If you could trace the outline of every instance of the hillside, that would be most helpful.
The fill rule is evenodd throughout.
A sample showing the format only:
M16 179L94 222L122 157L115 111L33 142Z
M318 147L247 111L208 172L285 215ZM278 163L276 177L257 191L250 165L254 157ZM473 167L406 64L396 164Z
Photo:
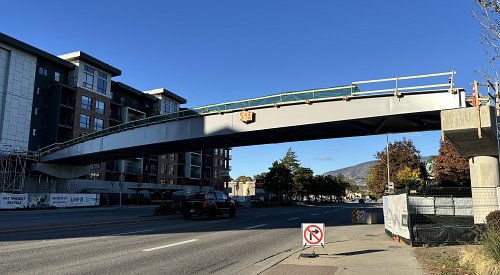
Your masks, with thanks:
M353 183L363 189L367 188L365 182L368 174L369 168L376 163L376 160L367 162L348 167L343 168L336 170L327 172L322 175L334 175L341 174L352 180ZM433 156L426 156L422 157L420 161L425 162Z

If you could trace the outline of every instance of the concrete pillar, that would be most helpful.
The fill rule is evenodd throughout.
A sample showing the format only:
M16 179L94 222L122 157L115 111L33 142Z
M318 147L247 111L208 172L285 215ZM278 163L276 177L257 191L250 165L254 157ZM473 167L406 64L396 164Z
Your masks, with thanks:
M491 212L498 209L500 202L498 195L497 189L499 189L500 184L499 163L497 157L489 156L477 156L469 159L473 203L474 221L475 224L480 224L485 222L485 217Z

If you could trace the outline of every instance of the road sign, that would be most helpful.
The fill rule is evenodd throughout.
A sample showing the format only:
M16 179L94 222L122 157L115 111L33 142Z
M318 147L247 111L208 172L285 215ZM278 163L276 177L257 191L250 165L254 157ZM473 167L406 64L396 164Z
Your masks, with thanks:
M365 220L365 211L359 210L358 209L358 213L357 217L358 215L358 220L362 221Z
M302 223L302 228L303 246L323 246L325 245L325 241L324 234L325 236L324 224L322 223Z

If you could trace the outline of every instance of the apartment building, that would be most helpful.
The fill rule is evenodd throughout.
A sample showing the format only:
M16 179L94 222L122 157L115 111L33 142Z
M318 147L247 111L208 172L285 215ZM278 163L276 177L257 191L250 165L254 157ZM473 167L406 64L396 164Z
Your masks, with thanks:
M120 70L82 51L55 56L4 34L0 33L0 148L19 148L23 150L36 151L57 142L61 142L123 123L156 115L174 113L181 109L181 105L187 103L185 99L163 88L143 92L120 82L111 79L122 74ZM202 187L223 188L229 172L229 149L211 149L197 152L187 152L114 161L106 163L95 163L90 174L80 178L94 181L95 190L104 190L106 182L118 181L119 173L123 172L125 182L164 185L186 185ZM51 192L68 192L64 186L52 185L53 178L40 172L32 171L26 166L26 186L17 187L16 191ZM83 191L73 188L71 192Z

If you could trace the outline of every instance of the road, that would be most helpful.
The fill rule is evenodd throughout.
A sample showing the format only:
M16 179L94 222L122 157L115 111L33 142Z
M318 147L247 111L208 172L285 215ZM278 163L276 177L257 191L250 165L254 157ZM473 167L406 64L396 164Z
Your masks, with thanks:
M238 210L236 218L220 217L210 219L203 217L184 220L178 215L152 216L153 209L148 207L128 208L104 208L0 212L0 268L3 274L177 274L255 274L301 249L301 223L325 223L326 229L325 238L327 242L334 239L335 227L351 223L351 210L356 204L339 204L337 205L306 207L244 208ZM370 211L381 212L380 205L365 204L364 207L373 207Z

